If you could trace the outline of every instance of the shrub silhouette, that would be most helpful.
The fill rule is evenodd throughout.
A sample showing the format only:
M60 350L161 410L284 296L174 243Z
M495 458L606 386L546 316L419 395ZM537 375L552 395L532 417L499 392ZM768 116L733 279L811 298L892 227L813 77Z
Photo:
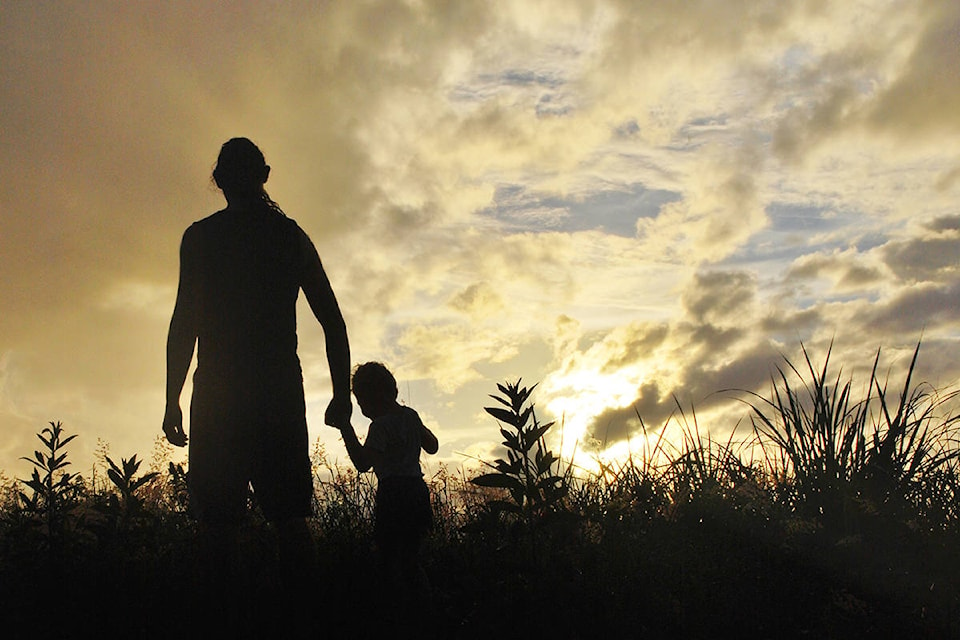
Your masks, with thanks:
M599 473L576 472L547 446L552 423L539 423L531 398L536 385L500 384L486 413L496 419L506 453L477 474L440 467L429 479L437 524L424 546L424 565L433 586L429 627L418 629L418 637L595 637L613 634L629 637L958 637L960 633L960 528L957 418L950 412L955 395L914 383L919 344L899 390L893 391L878 375L879 351L863 398L855 398L852 382L831 371L829 354L820 367L804 349L804 367L781 366L769 398L746 394L755 440L737 446L732 438L717 440L681 405L642 456L602 464ZM107 461L109 483L98 486L69 471L67 447L75 437L55 421L37 435L43 445L31 458L32 475L3 487L0 509L0 601L5 602L5 629L15 637L76 637L112 633L142 637L191 636L189 611L170 610L171 596L189 603L199 587L194 577L194 524L189 515L186 488L188 469L167 459L155 460L144 474L139 456ZM316 586L319 632L351 631L349 614L359 593L369 595L373 483L329 461L321 448L315 454L315 517L310 522L319 542L322 582ZM243 531L245 584L251 585L251 598L269 597L278 582L270 558L276 553L275 540L252 503ZM244 623L253 633L271 622L255 607L248 607ZM384 629L372 618L368 631L404 634L404 629ZM754 442L767 453L758 462L748 451Z

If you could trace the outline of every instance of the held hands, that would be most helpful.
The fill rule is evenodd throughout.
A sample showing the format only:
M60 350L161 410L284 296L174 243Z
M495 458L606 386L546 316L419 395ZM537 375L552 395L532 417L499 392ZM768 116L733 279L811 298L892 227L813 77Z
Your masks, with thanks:
M325 423L329 426L333 427L339 430L350 425L350 420L352 413L352 405L349 396L343 397L334 396L327 408L325 414Z
M163 420L163 424L162 429L168 441L173 445L179 447L184 447L187 443L187 437L183 427L183 419L182 412L178 404L174 406L167 406Z
M163 420L162 429L168 441L174 446L181 447L187 445L187 437L183 427L182 409L177 405L167 407ZM349 399L335 398L329 404L325 414L325 421L327 425L340 429L349 425L352 412L352 405Z

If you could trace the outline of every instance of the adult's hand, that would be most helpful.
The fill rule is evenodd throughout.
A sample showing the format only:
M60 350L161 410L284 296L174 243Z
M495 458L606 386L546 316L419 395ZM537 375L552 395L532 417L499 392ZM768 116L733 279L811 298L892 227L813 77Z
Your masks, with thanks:
M340 397L334 396L327 408L325 414L325 423L330 426L340 429L350 424L350 420L352 413L352 404L349 397Z
M179 406L167 406L163 420L163 431L168 441L173 445L181 448L187 444L187 437L183 427L183 420L182 411Z

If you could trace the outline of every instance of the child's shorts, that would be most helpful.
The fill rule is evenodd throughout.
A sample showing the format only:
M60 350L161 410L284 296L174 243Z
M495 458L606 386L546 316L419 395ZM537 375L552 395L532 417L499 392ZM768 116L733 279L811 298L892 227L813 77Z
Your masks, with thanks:
M379 481L376 498L374 536L379 547L383 548L400 544L416 543L432 528L433 518L429 489L421 476L391 477Z

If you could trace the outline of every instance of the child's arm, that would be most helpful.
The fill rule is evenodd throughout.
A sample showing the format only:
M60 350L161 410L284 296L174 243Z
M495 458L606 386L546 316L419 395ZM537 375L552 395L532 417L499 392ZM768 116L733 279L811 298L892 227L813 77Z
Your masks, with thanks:
M422 450L429 454L436 454L438 450L439 446L438 440L434 434L427 427L421 423L421 436L420 434Z
M345 426L341 428L341 432L349 457L358 471L362 473L371 469L377 461L379 463L380 452L367 447L360 443L352 424L348 422Z

